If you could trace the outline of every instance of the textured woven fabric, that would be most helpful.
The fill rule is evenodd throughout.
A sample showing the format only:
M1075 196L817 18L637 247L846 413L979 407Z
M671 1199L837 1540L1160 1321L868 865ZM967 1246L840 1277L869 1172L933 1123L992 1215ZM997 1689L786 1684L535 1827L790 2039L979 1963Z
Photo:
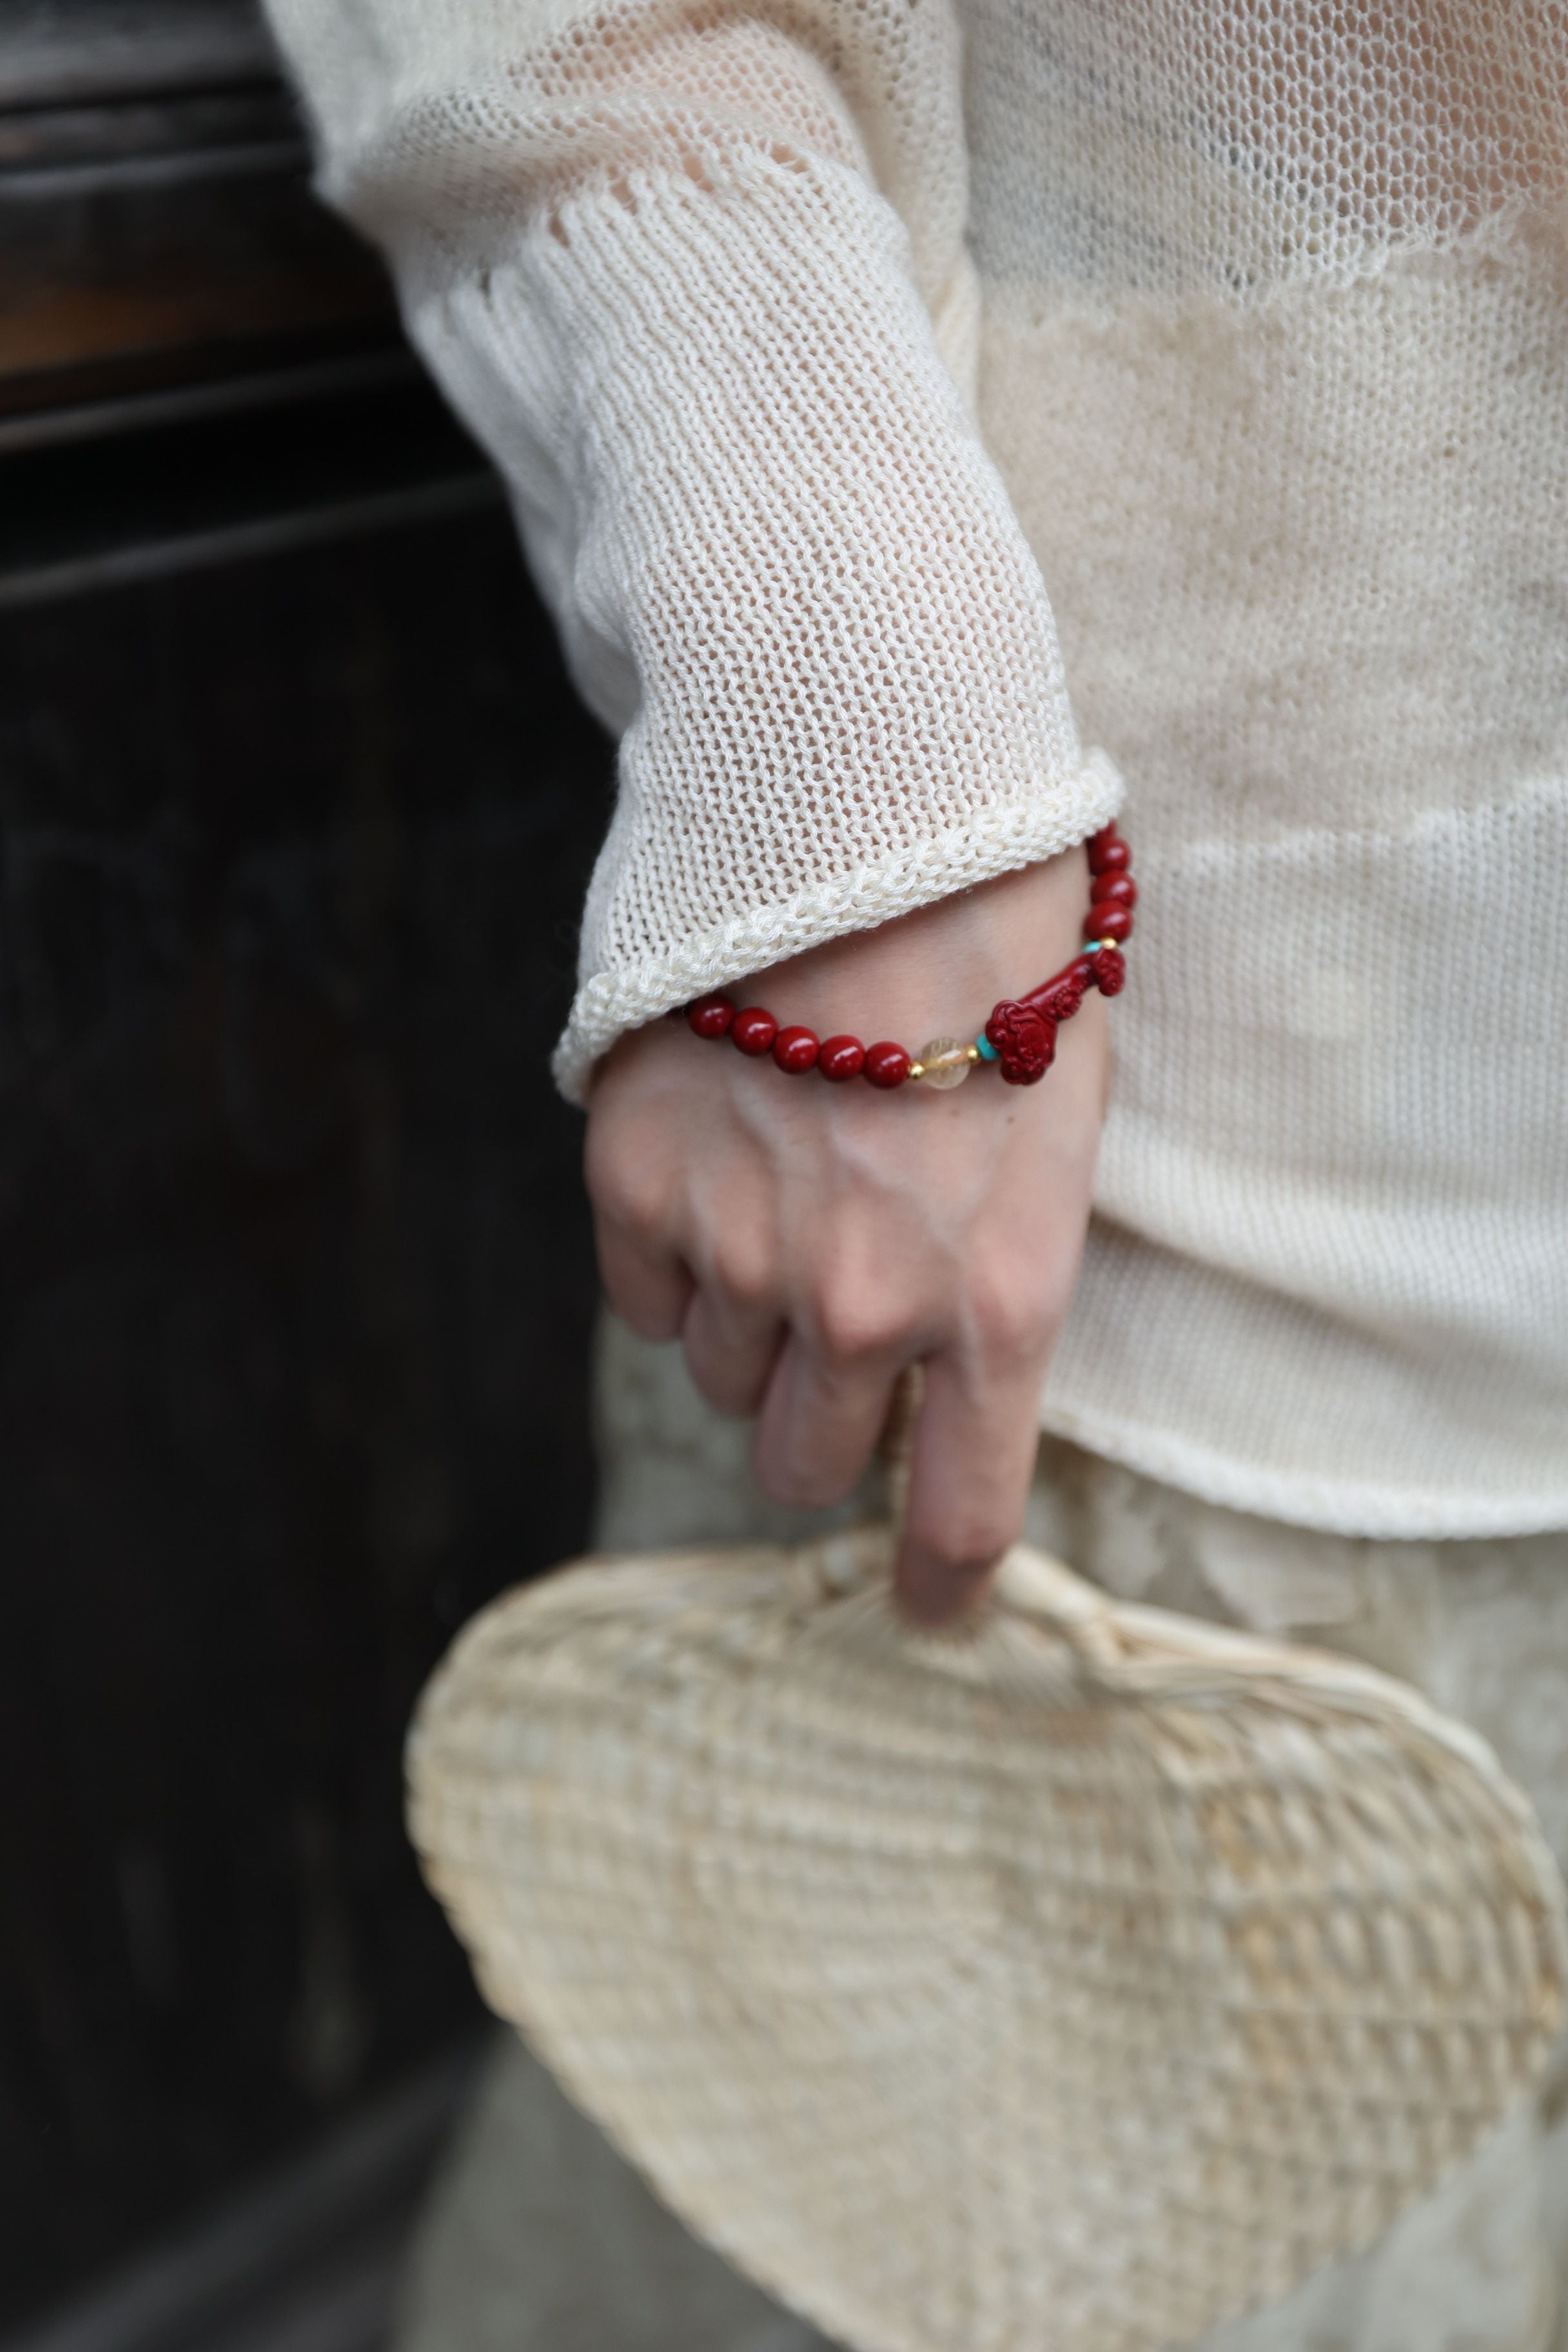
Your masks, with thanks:
M621 738L621 793L584 924L582 987L558 1066L571 1091L617 1032L711 984L1068 844L1107 814L1125 775L1143 895L1137 968L1116 1017L1121 1067L1082 1286L1043 1405L1047 1425L1212 1498L1341 1530L1452 1536L1568 1524L1568 1116L1556 1043L1568 991L1568 34L1560 0L272 0L318 121L327 191L392 253L416 339L511 482L526 541L585 694ZM988 1008L932 1004L931 1026L960 1033Z
M1289 1629L1405 1676L1485 1733L1533 1800L1559 1855L1568 1854L1568 1744L1560 1696L1568 1656L1568 1538L1554 1535L1468 1545L1361 1543L1242 1517L1047 1441L1036 1481L1030 1531L1121 1593L1273 1634ZM401 2352L521 2352L560 2346L614 2352L679 2340L716 2352L821 2352L821 2339L773 2315L661 2211L594 2132L521 2056L501 2063L423 2232ZM1202 2339L1203 2352L1568 2352L1568 2307L1559 2284L1568 2263L1568 2154L1558 2084L1362 2259L1323 2270L1286 2303ZM600 1425L607 1480L598 1537L616 1548L782 1537L796 1530L747 1479L741 1432L710 1414L690 1389L676 1349L646 1349L612 1327L601 1360ZM1127 2180L1135 2205L1145 2190L1136 2159Z
M492 2007L522 2026L560 2078L689 2224L751 2276L861 2352L1015 2352L1047 2315L1058 2352L1166 2352L1372 2244L1538 2090L1563 2017L1563 1890L1539 1832L1482 1743L1401 1684L1319 1652L1218 1632L1188 1616L1121 1605L1023 1545L1001 1564L994 1601L963 1639L913 1636L889 1606L890 1529L878 1526L802 1548L715 1549L603 1558L503 1596L464 1630L423 1694L408 1744L411 1832Z
M836 2352L828 2337L769 2301L684 2229L510 2033L489 2055L483 2084L416 2233L395 2352ZM1568 2308L1557 2266L1568 2261L1568 2127L1557 2116L1547 2138L1535 2106L1524 2110L1367 2256L1323 2270L1286 2302L1210 2332L1184 2352L1568 2352Z

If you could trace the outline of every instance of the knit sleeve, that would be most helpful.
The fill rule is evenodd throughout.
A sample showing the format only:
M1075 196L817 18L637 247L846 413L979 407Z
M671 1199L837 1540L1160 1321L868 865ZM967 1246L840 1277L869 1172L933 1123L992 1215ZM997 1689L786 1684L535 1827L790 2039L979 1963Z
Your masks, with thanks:
M620 740L618 800L584 908L578 995L555 1064L564 1091L580 1099L595 1060L624 1030L764 965L1070 846L1115 811L1115 772L1078 745L1044 587L965 399L977 337L973 279L963 252L964 172L956 33L944 0L271 0L273 20L315 120L324 192L389 253L411 332L448 394L500 467L580 691Z

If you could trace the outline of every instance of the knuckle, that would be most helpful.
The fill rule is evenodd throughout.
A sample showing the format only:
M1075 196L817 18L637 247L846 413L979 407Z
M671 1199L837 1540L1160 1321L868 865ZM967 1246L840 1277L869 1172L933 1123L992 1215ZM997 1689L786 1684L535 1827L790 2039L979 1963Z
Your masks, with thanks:
M812 1302L812 1318L820 1346L826 1356L855 1363L897 1353L909 1335L910 1318L907 1308L887 1290L870 1284L824 1282L817 1286Z
M711 1264L711 1285L730 1304L742 1310L763 1310L773 1303L777 1285L772 1254L759 1239L731 1235L715 1249Z
M612 1223L637 1234L651 1234L661 1229L666 1217L667 1188L661 1168L647 1154L607 1150L590 1155L585 1171L587 1188L595 1209Z
M1021 1365L1041 1353L1053 1321L1053 1301L1047 1286L1009 1265L978 1267L972 1278L969 1304L971 1325L986 1357L1004 1365Z

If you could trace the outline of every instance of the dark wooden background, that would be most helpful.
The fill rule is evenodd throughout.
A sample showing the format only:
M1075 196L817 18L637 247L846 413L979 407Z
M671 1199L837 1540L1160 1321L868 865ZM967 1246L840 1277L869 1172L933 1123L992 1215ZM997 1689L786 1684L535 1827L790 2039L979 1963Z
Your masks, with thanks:
M453 1629L493 1591L580 1546L587 1520L586 1339L594 1296L574 1118L552 1096L542 1062L569 992L576 908L605 813L609 754L566 685L493 480L405 353L379 267L311 203L296 119L246 0L0 5L0 2328L77 2287L437 2050L477 2014L465 1968L418 1881L400 1829L399 1748L411 1697Z

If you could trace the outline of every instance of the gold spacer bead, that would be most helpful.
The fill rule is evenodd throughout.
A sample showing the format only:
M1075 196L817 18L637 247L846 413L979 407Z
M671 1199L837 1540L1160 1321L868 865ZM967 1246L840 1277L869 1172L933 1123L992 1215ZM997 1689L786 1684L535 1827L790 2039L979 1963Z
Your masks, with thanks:
M918 1059L910 1062L907 1075L909 1080L917 1082L925 1076L926 1073L923 1066Z
M978 1045L972 1043L966 1048L965 1059L972 1064L977 1064L982 1058Z

